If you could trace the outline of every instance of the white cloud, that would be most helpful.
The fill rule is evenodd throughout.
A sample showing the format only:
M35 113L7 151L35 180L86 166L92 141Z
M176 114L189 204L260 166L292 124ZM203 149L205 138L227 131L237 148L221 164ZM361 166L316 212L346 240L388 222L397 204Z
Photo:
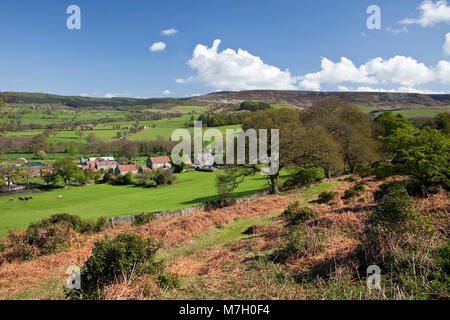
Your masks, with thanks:
M404 87L411 87L422 84L433 82L450 83L450 62L443 60L438 63L435 67L426 65L417 61L411 57L400 56L396 56L386 60L379 57L370 60L366 63L358 67L350 60L344 57L338 62L334 62L326 58L322 58L321 71L315 73L311 73L298 77L300 88L308 90L320 90L322 84L339 84L343 89L345 83L374 84L399 84Z
M218 52L218 47L222 40L216 39L211 48L201 44L199 44L195 47L192 58L188 61L188 65L198 73L186 79L177 79L176 83L199 82L203 82L212 87L223 90L273 89L295 89L296 78L292 76L288 70L283 71L276 67L271 65L265 64L260 57L252 55L247 50L238 49L237 53L234 49L228 49Z
M376 58L371 60L364 65L366 69L377 81L375 82L385 83L389 82L396 83L407 86L430 82L434 80L434 73L432 69L410 57L400 56L396 56L390 59L384 60L381 58Z
M83 97L87 97L90 95L86 93L81 93L80 96Z
M156 42L152 44L149 49L150 49L150 51L154 52L158 51L162 51L166 48L166 44L163 42Z
M366 86L362 86L355 89L350 87L340 86L338 87L339 91L350 92L378 92L385 93L383 92L405 93L410 93L431 94L442 94L445 92L440 92L424 89L419 89L411 87L400 87L396 89L374 88Z
M106 98L124 97L129 96L129 93L107 93L103 96Z
M161 35L170 36L175 34L178 33L178 30L174 29L175 28L172 28L168 29L161 31Z
M369 77L368 73L364 65L358 68L354 65L352 61L344 57L342 57L340 61L336 63L326 58L322 58L321 65L322 70L316 73L310 73L300 77L298 77L300 87L307 90L319 90L321 86L321 83L326 83L335 84L345 82L370 83L376 83L375 79Z
M435 2L427 0L420 5L419 9L421 12L420 18L416 19L405 19L399 22L402 24L418 24L424 27L428 27L438 23L445 22L450 22L450 6L447 5L447 1L443 0L439 0Z
M447 33L445 37L446 37L446 39L443 47L444 53L449 56L450 56L450 33Z
M402 33L408 33L408 29L405 27L398 29L396 29L390 26L389 26L385 29L389 32L395 35Z
M162 93L165 95L170 95L171 93L171 91L169 90L164 90Z

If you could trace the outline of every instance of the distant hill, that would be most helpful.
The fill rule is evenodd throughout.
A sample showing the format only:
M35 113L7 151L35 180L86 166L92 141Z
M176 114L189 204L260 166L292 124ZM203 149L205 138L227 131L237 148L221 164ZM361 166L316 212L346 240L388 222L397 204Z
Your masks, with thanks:
M149 106L157 104L173 103L181 99L171 98L151 98L147 99L127 98L120 97L112 98L96 98L76 96L63 96L41 93L28 93L14 92L9 100L9 103L24 104L41 104L64 105L75 108L88 107L119 107L134 106L138 105L143 106Z
M308 107L317 100L329 97L334 96L353 104L377 107L412 108L416 108L422 106L450 106L450 94L442 95L432 95L409 93L389 93L367 92L320 92L298 91L259 90L258 90L251 90L247 91L225 91L212 93L205 95L192 98L192 100L210 102L210 103L235 104L250 100L255 101L260 101L272 104L285 104L302 109Z
M367 92L321 92L299 91L259 90L251 90L247 91L228 91L216 92L191 98L155 98L143 99L118 97L114 98L97 98L74 96L62 96L50 94L38 93L23 93L15 92L9 102L13 103L36 104L53 104L64 105L77 108L86 107L116 107L139 106L156 106L166 108L170 108L179 105L207 105L214 107L239 104L244 101L259 101L271 104L286 104L301 109L307 108L312 105L315 101L328 97L335 96L345 101L358 105L371 106L379 108L384 107L392 108L411 109L426 106L450 106L450 94L442 95L433 95L410 93L389 93Z

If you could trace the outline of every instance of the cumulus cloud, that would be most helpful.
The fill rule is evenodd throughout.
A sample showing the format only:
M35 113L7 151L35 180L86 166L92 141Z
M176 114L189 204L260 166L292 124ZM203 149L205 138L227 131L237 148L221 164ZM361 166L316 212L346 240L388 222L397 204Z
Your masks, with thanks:
M376 88L365 86L354 88L342 86L339 86L339 91L350 92L348 91L357 92L379 92L383 93L384 92L405 93L410 93L431 94L442 94L445 92L441 92L425 89L419 89L411 87L400 87L396 89Z
M152 44L149 49L153 52L162 51L166 48L166 44L163 42L156 42Z
M300 87L307 90L319 90L321 86L321 83L335 84L345 82L372 83L376 83L376 79L370 78L365 66L356 67L352 61L344 57L342 57L340 61L336 63L326 58L322 58L321 65L322 70L315 73L311 73L298 77Z
M418 24L424 27L429 27L442 22L450 23L450 6L447 5L447 1L443 0L439 0L435 2L428 0L423 2L419 7L421 14L418 19L405 19L399 22L402 24Z
M83 97L87 97L90 95L86 93L81 93L80 96Z
M168 95L171 94L171 91L169 90L165 90L162 92L164 95Z
M192 58L188 61L188 65L198 73L194 76L191 76L185 79L177 79L176 83L198 82L202 82L217 89L226 90L272 89L295 89L296 78L292 76L288 70L283 71L276 67L271 65L265 64L260 57L252 55L248 51L241 49L237 51L230 49L226 49L220 52L217 50L222 40L216 39L211 48L204 45L199 44L195 47Z
M443 47L444 53L449 56L450 56L450 33L447 33L445 37L446 37L446 39Z
M344 57L338 62L334 62L326 58L322 58L321 71L315 73L311 73L298 77L300 88L307 90L320 90L322 84L339 84L344 88L343 83L376 84L399 84L405 88L432 82L450 83L450 62L443 60L439 62L436 66L427 66L410 57L400 56L396 56L386 60L380 57L369 60L368 62L358 67L350 60Z
M175 34L178 33L178 30L174 29L175 28L172 28L168 29L161 31L161 35L170 36Z
M107 93L103 96L106 98L124 97L129 96L129 93Z

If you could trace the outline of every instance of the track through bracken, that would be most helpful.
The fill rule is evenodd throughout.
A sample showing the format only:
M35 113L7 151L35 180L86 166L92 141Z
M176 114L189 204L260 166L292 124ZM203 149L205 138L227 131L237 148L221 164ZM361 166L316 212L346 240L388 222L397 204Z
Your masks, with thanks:
M274 211L283 209L288 203L289 196L267 196L253 201L229 207L206 212L202 211L183 217L158 219L139 227L126 225L113 229L109 229L94 235L82 237L82 244L78 244L69 251L48 256L44 256L32 261L20 263L5 263L0 266L0 299L10 298L19 293L32 291L42 285L46 281L60 281L61 291L65 281L67 268L73 265L82 266L90 255L94 242L103 236L113 237L121 233L133 233L152 238L162 242L164 246L178 246L189 242L194 237L208 229L221 224L230 224L236 217L243 218L254 218L260 216L268 215Z
M104 288L101 299L311 299L311 292L301 283L293 284L286 279L305 272L315 266L331 261L335 267L334 276L338 280L356 281L345 277L354 272L358 266L352 264L352 255L364 239L363 234L368 215L376 205L374 193L384 181L376 181L370 177L365 179L365 191L358 197L347 200L343 199L344 192L358 182L342 181L333 187L333 191L338 193L340 197L328 204L318 203L314 200L304 205L312 205L318 216L299 227L309 235L319 232L323 235L323 249L318 253L290 257L285 264L272 263L269 258L269 253L282 247L286 242L286 221L280 216L274 216L273 213L285 209L289 203L303 199L302 189L278 196L266 196L250 202L208 212L197 212L189 216L156 220L142 226L123 226L83 238L83 244L74 247L68 252L40 258L32 262L3 264L0 268L0 298L11 297L15 294L41 287L43 281L60 281L60 292L67 276L65 272L68 266L75 265L81 266L90 255L94 242L105 235L113 237L121 233L133 233L152 238L162 242L165 250L178 252L168 263L166 271L176 274L185 280L180 288L171 291L159 288L153 276L147 275L125 282L115 283ZM236 218L270 222L250 227L238 240L231 240L219 245L214 243L199 250L175 251L179 249L195 247L198 238L212 230L217 230L218 225L230 225L236 222ZM415 200L416 208L424 214L439 212L443 213L442 220L436 219L437 228L444 234L449 229L448 222L449 207L448 192L441 190L428 198ZM405 177L394 177L388 180L401 180ZM336 182L335 178L324 182ZM44 294L41 298L50 298ZM340 261L346 261L343 265Z

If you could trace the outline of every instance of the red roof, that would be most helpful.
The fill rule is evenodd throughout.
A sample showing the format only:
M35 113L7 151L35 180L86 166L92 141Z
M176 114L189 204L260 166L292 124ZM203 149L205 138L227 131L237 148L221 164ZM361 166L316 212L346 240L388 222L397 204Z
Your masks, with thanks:
M126 171L133 171L137 170L136 166L134 165L119 165L119 169L121 172Z
M170 158L168 157L151 157L150 159L153 164L161 164L168 163L170 162Z

